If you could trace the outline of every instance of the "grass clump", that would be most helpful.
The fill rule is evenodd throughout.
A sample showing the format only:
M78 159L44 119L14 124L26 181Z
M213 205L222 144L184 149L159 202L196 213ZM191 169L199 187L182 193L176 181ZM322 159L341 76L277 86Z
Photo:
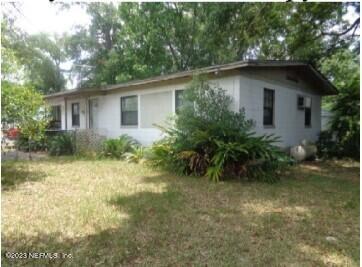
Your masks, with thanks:
M105 157L124 160L131 163L140 163L144 161L146 149L139 144L136 140L129 136L124 134L119 137L120 138L114 139L108 139L103 142L102 152L100 153L101 157Z

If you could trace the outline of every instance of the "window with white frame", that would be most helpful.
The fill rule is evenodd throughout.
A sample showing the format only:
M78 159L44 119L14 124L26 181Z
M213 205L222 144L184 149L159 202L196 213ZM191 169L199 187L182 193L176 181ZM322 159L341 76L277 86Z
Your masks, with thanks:
M165 126L165 123L170 115L172 114L172 91L158 91L158 92L142 94L140 96L140 105L139 109L140 115L140 128L153 128L158 127L155 125L161 126Z
M136 95L132 95L134 96L129 96L121 97L121 126L137 126L138 124L138 96Z
M74 126L79 127L80 125L80 110L79 103L72 103L72 126Z

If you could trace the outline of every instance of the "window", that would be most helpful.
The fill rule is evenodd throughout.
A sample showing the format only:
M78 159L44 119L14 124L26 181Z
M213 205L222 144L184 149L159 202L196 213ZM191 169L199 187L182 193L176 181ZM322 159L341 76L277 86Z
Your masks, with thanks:
M175 93L175 108L176 114L178 110L184 103L183 96L184 90L176 90Z
M164 92L159 92L143 94L139 95L139 100L140 104L139 111L141 115L139 119L139 128L155 128L157 124L160 126L165 125L165 122L170 114L172 114L172 105L173 95L171 91L162 91Z
M264 104L263 121L263 125L266 126L274 126L274 90L264 88Z
M72 126L80 126L80 116L79 103L72 103Z
M124 126L137 126L138 124L138 97L136 96L129 96L125 97L121 97L121 125Z
M298 109L303 110L304 110L304 97L302 96L298 96L297 99L297 103Z
M59 105L55 106L52 106L51 109L51 115L50 128L53 129L61 129L61 106Z
M304 106L305 105L304 109L305 117L305 123L304 121L305 127L311 127L311 113L312 115L311 108L311 98L309 97L305 97L305 102Z

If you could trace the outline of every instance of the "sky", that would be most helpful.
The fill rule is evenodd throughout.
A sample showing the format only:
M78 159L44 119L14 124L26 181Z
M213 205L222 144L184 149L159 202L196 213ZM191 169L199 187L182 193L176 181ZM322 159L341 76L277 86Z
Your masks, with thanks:
M77 25L89 25L90 21L90 18L82 7L78 5L72 5L70 9L60 10L60 5L55 2L46 1L41 1L18 1L17 6L18 10L12 8L17 17L16 25L31 34L42 32L53 34L61 34L65 32L70 32Z
M51 36L56 35L61 35L64 33L71 33L77 25L81 25L86 26L90 24L90 18L85 11L80 5L73 5L68 9L61 9L61 6L55 2L51 2L46 0L39 0L31 1L18 1L17 2L15 7L8 3L2 6L2 12L7 13L12 13L16 18L15 25L24 31L30 34L34 34L42 32L50 34ZM77 76L72 79L68 77L66 87L66 89L71 89L76 87L77 83ZM61 63L60 67L66 70L70 70L72 66L72 61L68 61Z
M57 1L52 2L45 0L36 0L34 1L25 0L21 1L17 1L17 7L20 12L12 8L18 18L16 25L31 34L33 33L44 32L52 34L60 34L72 31L73 27L77 25L89 25L90 21L90 18L82 7L78 5L73 5L68 10L60 11L60 7L57 3ZM352 12L352 8L351 8L345 18L352 22L354 21L358 14Z

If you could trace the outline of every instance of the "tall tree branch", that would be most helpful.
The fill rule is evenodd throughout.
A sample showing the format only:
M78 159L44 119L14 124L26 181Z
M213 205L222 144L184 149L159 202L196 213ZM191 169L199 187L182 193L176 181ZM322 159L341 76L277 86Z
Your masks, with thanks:
M354 29L353 36L356 30L360 25L360 18L357 19L356 19L352 25L348 28L342 32L338 33L339 32L322 32L322 35L341 36L347 34L349 32Z

